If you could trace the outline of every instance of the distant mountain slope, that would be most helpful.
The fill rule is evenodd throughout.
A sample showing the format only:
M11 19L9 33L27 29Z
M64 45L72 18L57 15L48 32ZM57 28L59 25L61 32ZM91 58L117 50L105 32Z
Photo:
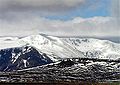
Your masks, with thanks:
M119 59L120 57L120 44L111 42L111 41L106 40L102 40L89 38L65 38L62 40L68 43L68 44L72 46L76 49L82 52L83 52L83 54L87 57L92 58L96 58L111 59Z

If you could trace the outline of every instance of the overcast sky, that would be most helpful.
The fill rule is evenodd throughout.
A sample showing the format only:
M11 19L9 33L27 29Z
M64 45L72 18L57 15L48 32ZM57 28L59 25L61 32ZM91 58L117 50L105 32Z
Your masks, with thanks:
M120 20L120 8L119 4L120 4L119 0L0 0L0 36L24 36L33 34L42 33L50 35L65 36L120 36L120 26L119 28Z

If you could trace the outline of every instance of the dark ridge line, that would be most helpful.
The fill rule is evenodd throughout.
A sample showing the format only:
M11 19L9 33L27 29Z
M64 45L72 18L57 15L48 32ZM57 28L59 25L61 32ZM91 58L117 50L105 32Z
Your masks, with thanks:
M105 59L93 58L65 58L58 61L62 61L69 60L78 61L78 62L82 60L83 61L92 60L94 62L99 61L100 62L104 61L102 62L113 62L120 63L120 59L115 60L109 59Z

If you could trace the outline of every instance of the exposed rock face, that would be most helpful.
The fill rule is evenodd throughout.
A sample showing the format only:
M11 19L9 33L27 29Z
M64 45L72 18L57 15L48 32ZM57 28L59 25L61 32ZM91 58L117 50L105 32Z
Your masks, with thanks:
M0 71L11 71L21 69L27 68L34 67L42 65L51 63L53 61L48 57L46 57L48 56L44 54L46 53L39 53L37 50L30 46L22 46L24 47L20 47L14 48L4 49L0 50Z

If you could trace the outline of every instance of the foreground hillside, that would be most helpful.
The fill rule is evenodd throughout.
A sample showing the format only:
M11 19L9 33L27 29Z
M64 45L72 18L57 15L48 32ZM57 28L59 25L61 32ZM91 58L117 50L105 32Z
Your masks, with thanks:
M80 62L69 60L65 61L63 61L56 63L40 66L32 68L21 70L9 72L0 72L0 82L57 82L55 81L62 82L110 82L115 81L119 82L120 80L120 67L119 63L115 62L107 63L109 62L101 62L95 61L93 62L92 60L86 61L88 63L84 64L84 61Z

